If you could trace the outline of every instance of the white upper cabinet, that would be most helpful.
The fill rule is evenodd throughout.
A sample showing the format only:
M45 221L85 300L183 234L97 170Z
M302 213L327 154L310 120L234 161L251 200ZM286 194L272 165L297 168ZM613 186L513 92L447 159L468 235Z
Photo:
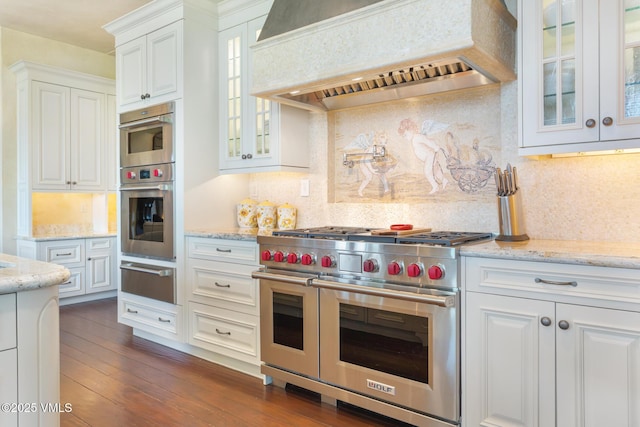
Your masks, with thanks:
M178 21L118 46L116 50L117 94L120 111L129 110L181 98L182 66L182 21Z
M108 112L107 95L113 96L114 82L110 80L71 71L24 62L19 62L11 67L18 77L18 162L20 190L26 194L30 191L77 191L90 192L107 190L107 169L115 153L107 151L108 133L115 130L115 113Z
M308 112L250 95L252 60L250 46L256 42L267 15L249 16L245 13L240 23L219 32L220 106L220 173L236 173L270 171L297 171L306 172L309 166L308 155Z
M106 99L104 94L40 82L33 82L33 122L31 131L33 136L33 179L32 189L37 190L61 190L100 191L105 190L106 150L105 132L106 112Z
M570 153L640 148L640 55L640 1L636 0L528 0L519 2L520 60L521 129L520 140L520 155L530 155Z

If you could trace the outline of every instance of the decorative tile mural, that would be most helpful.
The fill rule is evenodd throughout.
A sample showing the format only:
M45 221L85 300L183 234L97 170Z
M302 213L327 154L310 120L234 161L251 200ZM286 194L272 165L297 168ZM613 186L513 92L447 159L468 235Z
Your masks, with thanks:
M402 103L402 109L381 105L335 112L333 116L335 131L333 141L335 157L332 199L336 202L404 202L449 201L483 199L495 196L494 169L500 163L501 138L499 90L484 90L481 96L469 96L463 92L454 92L434 98L423 98Z

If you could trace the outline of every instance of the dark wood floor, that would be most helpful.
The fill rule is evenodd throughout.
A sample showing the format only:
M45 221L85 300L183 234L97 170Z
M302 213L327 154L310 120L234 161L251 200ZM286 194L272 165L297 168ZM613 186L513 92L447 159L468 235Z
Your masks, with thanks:
M371 413L362 413L321 403L318 396L264 385L260 380L160 345L132 335L131 328L117 323L116 299L98 301L60 307L61 391L61 403L71 403L71 412L61 414L61 426L195 426L392 426L397 424Z

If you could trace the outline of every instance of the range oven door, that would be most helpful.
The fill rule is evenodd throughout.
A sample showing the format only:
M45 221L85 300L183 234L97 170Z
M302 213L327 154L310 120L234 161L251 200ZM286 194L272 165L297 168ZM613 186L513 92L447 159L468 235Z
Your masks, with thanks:
M427 295L358 285L353 282L342 283L332 280L313 280L311 285L319 289L321 316L320 341L320 364L321 380L331 384L424 413L456 422L460 419L460 393L459 384L460 362L459 339L459 297L457 293L434 291Z
M120 187L121 201L121 249L124 254L129 255L171 260L175 259L174 236L174 209L173 182L156 184L124 185Z
M315 276L300 274L289 274L285 272L272 272L258 271L251 274L255 278L260 279L260 301L261 357L263 362L267 365L278 367L314 378L319 377L318 294L317 289L308 286L309 280Z
M173 137L174 132L173 103L168 103L120 114L120 167L127 167L175 162L174 156Z

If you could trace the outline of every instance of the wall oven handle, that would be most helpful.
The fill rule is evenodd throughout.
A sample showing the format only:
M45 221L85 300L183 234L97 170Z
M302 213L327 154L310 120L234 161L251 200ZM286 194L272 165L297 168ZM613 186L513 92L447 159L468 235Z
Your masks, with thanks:
M153 186L121 186L120 189L122 191L143 191L154 190L167 191L171 189L169 184L162 184L161 185Z
M252 278L259 279L273 280L276 281L292 284L303 286L310 286L311 282L316 276L304 276L288 275L268 272L260 270L252 272Z
M373 296L384 297L428 304L447 308L455 306L455 296L442 296L418 294L364 286L344 284L320 279L312 279L310 284L314 287L369 295Z
M164 277L171 276L173 273L172 269L161 269L159 270L134 266L135 265L129 264L121 264L120 267L122 269L151 274L154 274L160 277Z
M137 120L133 122L125 123L119 126L120 129L131 129L148 124L157 123L171 123L172 119L170 115L164 116L157 116L144 119Z

